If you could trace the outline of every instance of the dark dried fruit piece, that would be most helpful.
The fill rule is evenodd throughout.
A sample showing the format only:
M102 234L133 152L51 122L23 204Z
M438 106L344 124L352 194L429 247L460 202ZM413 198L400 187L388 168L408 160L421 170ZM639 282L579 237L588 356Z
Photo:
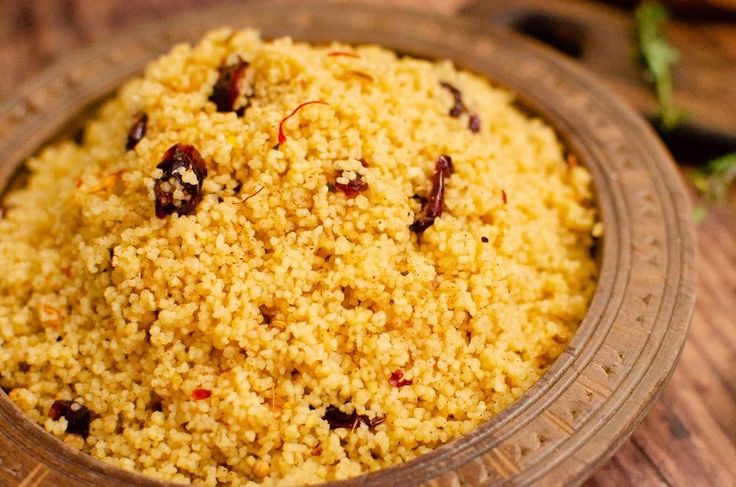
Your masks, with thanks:
M129 129L127 141L126 146L126 150L130 150L134 149L141 139L145 136L147 128L148 116L146 113L143 113L138 115L136 119Z
M162 176L155 181L154 190L156 200L155 205L156 217L163 218L174 213L180 215L187 215L193 213L196 207L202 198L202 185L207 174L207 170L205 162L197 150L193 146L185 144L176 144L167 150L157 168L163 171Z
M354 428L360 421L371 429L381 424L385 421L385 417L376 417L372 419L365 415L359 415L354 411L351 413L346 413L340 410L338 407L330 405L326 409L323 419L329 423L330 429L345 428Z
M368 189L368 184L362 175L356 172L356 177L346 183L339 182L339 179L345 177L343 175L345 171L340 171L334 184L335 188L339 189L345 193L348 198L355 198L360 193Z
M91 411L85 406L75 401L63 400L57 400L52 404L48 414L50 418L56 421L62 417L66 418L67 422L66 433L75 434L86 438L89 433L89 425L91 421Z
M432 187L426 203L422 209L422 213L410 226L410 230L416 233L421 233L431 226L434 222L436 218L442 214L444 203L445 178L449 178L452 165L451 157L447 155L441 155L435 163L435 170L432 177Z
M233 64L220 66L218 69L219 75L218 79L213 87L213 91L209 98L216 106L218 112L226 112L233 111L237 99L242 89L241 83L246 73L249 63L243 60L239 60Z
M420 204L422 208L427 204L428 200L427 198L418 194L415 194L410 198L416 201Z
M478 115L474 113L470 113L472 114L469 114L468 127L471 132L476 133L480 131L480 119Z
M401 369L397 369L390 375L389 380L390 385L398 388L411 385L413 384L413 380L409 379L404 379L404 373Z
M450 92L454 99L454 103L449 112L450 117L457 118L464 113L467 113L469 117L468 122L468 128L471 132L476 133L480 131L481 124L479 115L469 111L463 100L462 92L455 86L447 82L440 82L441 86Z
M463 102L462 98L462 94L460 90L453 85L448 82L442 82L439 84L453 95L454 103L449 112L449 115L455 118L459 117L461 114L467 110Z

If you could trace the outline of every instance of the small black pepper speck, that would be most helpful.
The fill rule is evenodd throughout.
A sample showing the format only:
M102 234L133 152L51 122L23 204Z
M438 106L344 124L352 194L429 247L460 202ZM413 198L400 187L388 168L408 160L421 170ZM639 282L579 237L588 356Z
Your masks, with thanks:
M483 236L482 235L481 240L484 243L488 243L489 241L489 239L487 237Z

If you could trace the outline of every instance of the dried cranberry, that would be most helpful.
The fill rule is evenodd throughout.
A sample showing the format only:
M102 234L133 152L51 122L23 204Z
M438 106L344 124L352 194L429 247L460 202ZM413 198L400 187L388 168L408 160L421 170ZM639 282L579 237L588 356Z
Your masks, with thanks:
M464 113L468 113L469 117L468 122L468 128L471 132L476 133L480 131L480 126L481 124L479 115L469 111L463 101L462 92L455 86L447 82L441 82L440 85L447 90L448 90L453 97L454 103L449 112L450 117L457 118Z
M448 90L453 97L454 103L449 112L449 115L455 118L459 117L466 109L462 99L462 94L460 90L453 85L448 82L441 82L440 85L447 90Z
M360 193L368 189L368 183L364 179L363 175L356 173L356 177L352 180L348 180L348 183L335 182L334 186L344 192L348 198L355 198ZM344 171L340 171L337 178L343 178Z
M194 146L183 144L176 144L167 150L157 168L163 171L162 176L155 181L154 190L156 200L155 205L156 217L163 218L174 213L180 215L187 215L193 213L196 207L202 198L202 185L207 173L205 162ZM184 174L190 171L196 178L196 183L184 182ZM175 193L178 188L183 196L179 197Z
M469 116L468 127L471 132L476 133L480 131L480 119L478 115L472 112Z
M218 112L226 112L233 111L235 103L242 89L241 84L249 64L248 62L239 59L236 63L229 65L223 65L218 69L219 75L218 79L213 87L213 91L209 98L216 106Z
M414 194L411 198L419 203L422 207L422 208L427 204L428 200L427 198L418 194Z
M148 116L145 112L141 114L139 114L134 122L131 126L128 132L128 136L126 146L126 150L132 150L145 135L147 128Z
M450 176L450 170L452 163L450 156L446 155L441 155L435 163L435 169L432 179L432 187L427 202L422 209L422 213L410 226L410 230L416 233L420 233L424 231L432 225L437 217L442 214L444 203L444 199L445 179Z
M409 379L404 379L404 373L401 369L397 369L390 375L389 380L390 385L398 388L411 385L413 384L413 380Z
M330 429L345 428L352 428L356 426L358 422L361 422L370 428L373 428L381 424L385 421L385 417L376 417L372 419L365 415L360 415L356 412L348 413L341 411L338 407L330 405L326 409L323 419L329 423Z
M75 434L86 438L89 433L89 425L91 421L91 412L87 407L75 401L61 400L57 400L52 405L48 414L51 419L57 420L64 416L67 421L66 433Z

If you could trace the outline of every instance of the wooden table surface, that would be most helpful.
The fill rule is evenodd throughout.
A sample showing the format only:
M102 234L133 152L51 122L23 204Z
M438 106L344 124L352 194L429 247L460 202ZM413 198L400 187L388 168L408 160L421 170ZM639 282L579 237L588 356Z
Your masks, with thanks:
M586 483L590 486L638 486L661 485L686 486L736 486L736 349L736 208L723 206L711 210L698 228L699 246L699 295L688 341L672 378L653 410L622 448ZM0 99L11 94L14 86L54 61L72 53L75 48L97 41L108 39L126 28L198 6L227 2L208 0L1 0L0 12ZM463 0L381 0L375 2L434 10L448 15L467 1ZM725 42L733 48L736 44L736 25L725 29ZM720 37L724 39L724 23L696 26L704 32L717 28Z

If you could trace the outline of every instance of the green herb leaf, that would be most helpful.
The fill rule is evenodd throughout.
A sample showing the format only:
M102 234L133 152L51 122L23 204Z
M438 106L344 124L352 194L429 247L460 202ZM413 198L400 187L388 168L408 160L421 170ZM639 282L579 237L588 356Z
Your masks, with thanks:
M703 206L699 205L693 208L693 212L692 216L693 220L696 224L701 222L706 218L707 214L707 210L708 209Z
M653 83L660 106L660 122L663 130L670 131L685 119L686 115L673 105L673 86L670 67L679 61L679 51L668 43L661 31L661 27L669 18L668 10L661 4L651 1L643 1L635 11L636 27L639 55Z
M693 182L699 193L714 202L720 202L725 200L730 186L736 179L736 152L734 152L710 161L705 167L696 171L693 175Z

